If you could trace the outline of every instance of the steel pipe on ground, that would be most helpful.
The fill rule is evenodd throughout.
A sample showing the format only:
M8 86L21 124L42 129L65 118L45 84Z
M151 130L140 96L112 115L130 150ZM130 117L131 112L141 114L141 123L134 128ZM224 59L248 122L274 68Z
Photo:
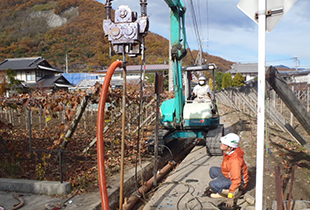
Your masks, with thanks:
M153 186L154 180L154 176L150 179L135 192L140 196L149 191ZM157 180L159 180L163 177L170 171L171 171L174 166L175 166L175 162L174 161L170 161L164 168L163 167L159 173L158 172ZM127 210L131 209L134 205L139 199L136 195L131 195L127 201L123 204L123 210Z
M150 179L134 193L133 193L123 205L123 210L130 210L136 203L139 199L139 197L135 195L137 195L141 196L150 190L153 186L154 180L154 176ZM168 172L172 170L176 163L177 162L182 159L184 158L184 156L188 154L194 146L195 145L191 144L181 153L175 158L175 161L169 161L167 165L166 166L162 168L157 177L157 180L161 180Z

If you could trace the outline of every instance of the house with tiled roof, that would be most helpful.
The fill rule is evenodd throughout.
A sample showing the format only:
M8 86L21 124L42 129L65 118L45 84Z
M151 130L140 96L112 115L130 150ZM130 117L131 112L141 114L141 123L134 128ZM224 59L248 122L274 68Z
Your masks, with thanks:
M36 84L35 87L39 88L48 89L67 89L72 87L75 85L73 85L62 75L46 75L40 79Z
M306 83L310 84L310 69L306 69L298 70L281 67L276 67L280 75L289 83ZM248 81L253 79L258 76L258 64L256 63L251 63L243 64L237 63L232 65L230 70L225 73L231 73L233 78L237 73L241 73L246 79L245 81ZM266 66L266 72L269 67L270 66Z
M67 88L73 86L63 76L55 75L64 72L53 67L42 57L27 57L25 58L10 58L6 59L0 63L0 71L5 71L11 69L17 73L15 79L22 81L22 85L26 88L46 88L44 89L53 88Z
M9 69L15 70L17 74L16 79L23 81L28 84L35 83L39 80L46 75L54 75L57 73L62 73L64 72L60 70L53 67L42 57L29 57L25 58L10 58L6 59L0 63L0 71L5 71Z
M245 81L248 81L254 79L258 74L258 64L256 63L250 63L244 64L236 63L232 65L230 70L229 70L225 73L231 73L233 78L237 73L243 74L242 75L244 78L245 76Z

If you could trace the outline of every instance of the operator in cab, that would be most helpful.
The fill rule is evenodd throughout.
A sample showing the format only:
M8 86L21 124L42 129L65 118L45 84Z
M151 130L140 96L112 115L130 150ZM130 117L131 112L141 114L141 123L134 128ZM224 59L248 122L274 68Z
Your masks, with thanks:
M193 90L194 102L204 102L211 99L211 89L207 83L207 78L204 76L200 76L199 79L198 83L194 88Z
M234 203L234 199L239 197L248 184L249 178L247 166L243 157L245 152L239 146L240 138L237 134L233 133L229 133L221 138L221 145L220 147L223 152L223 159L221 167L211 167L209 173L212 180L204 193L211 198L227 198L226 205L228 207L233 207Z

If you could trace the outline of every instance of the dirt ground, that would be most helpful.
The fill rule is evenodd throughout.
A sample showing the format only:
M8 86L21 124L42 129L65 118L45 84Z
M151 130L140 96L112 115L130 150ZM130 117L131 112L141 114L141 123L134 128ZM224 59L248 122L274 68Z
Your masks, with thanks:
M288 196L292 180L293 184L292 198L296 200L303 200L310 201L310 156L308 152L288 134L284 132L276 125L271 122L266 129L265 146L264 172L263 183L263 205L264 209L271 209L273 203L276 199L275 168L276 166L280 166L281 172L283 179L284 198L288 200L287 196ZM221 105L220 110L221 116L225 115L225 119L230 121L231 126L230 130L238 133L241 137L241 146L245 152L245 158L250 174L250 182L247 191L255 198L256 168L256 152L257 127L256 116L253 117L253 113L251 114L242 113L225 106ZM299 123L294 119L294 126L301 136L309 143L309 136ZM290 113L287 109L283 114L288 120L290 115ZM290 179L292 174L293 166L295 166L294 175L294 180Z
M32 113L32 135L31 142L32 156L29 152L30 148L29 129L26 125L27 120L24 113L20 115L14 115L14 122L12 128L5 128L0 129L0 152L1 156L0 167L0 177L5 178L27 179L57 181L60 181L60 165L57 159L59 148L56 144L60 145L63 141L58 142L60 138L64 133L61 127L65 126L61 122L60 116L52 119L46 123L44 116L40 126L38 113ZM67 146L63 154L62 165L62 173L63 181L71 182L73 189L72 194L79 194L98 190L97 148L95 143L85 154L83 151L93 141L96 136L96 131L97 117L96 113L87 112L87 114L82 117L78 126ZM108 177L120 172L121 144L120 123L115 123L115 127L110 129L104 136L105 148L105 154L106 176ZM133 139L137 138L135 133L125 138L130 139L126 142L125 155L125 161L126 167L135 167L137 143ZM9 118L2 113L0 116L0 124L9 124ZM142 141L140 150L142 156L148 153L146 144ZM149 133L149 129L153 129L153 127L144 129L145 135ZM142 136L144 140L148 137Z

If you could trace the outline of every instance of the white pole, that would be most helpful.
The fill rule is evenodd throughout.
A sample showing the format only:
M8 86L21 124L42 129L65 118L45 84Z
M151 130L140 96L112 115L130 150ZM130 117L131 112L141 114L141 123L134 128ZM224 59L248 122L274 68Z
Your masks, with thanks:
M307 98L306 96L307 102L307 112L309 112L309 86L307 89Z
M264 208L262 207L263 201L263 183L264 161L264 138L265 104L265 65L266 57L265 53L266 31L266 0L258 0L258 13L259 17L258 18L259 28L258 57L258 93L257 128L257 154L256 163L257 167L256 174L256 198L255 209L259 210Z
M68 57L66 53L66 73L68 73Z

